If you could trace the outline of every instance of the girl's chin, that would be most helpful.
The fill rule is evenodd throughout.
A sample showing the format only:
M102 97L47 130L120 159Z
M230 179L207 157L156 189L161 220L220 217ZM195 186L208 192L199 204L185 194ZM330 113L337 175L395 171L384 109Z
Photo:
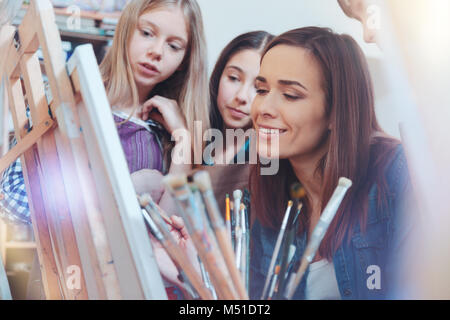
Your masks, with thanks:
M224 123L225 123L227 129L246 129L251 128L252 123L250 118L248 119L243 119L238 121L233 119L224 119Z

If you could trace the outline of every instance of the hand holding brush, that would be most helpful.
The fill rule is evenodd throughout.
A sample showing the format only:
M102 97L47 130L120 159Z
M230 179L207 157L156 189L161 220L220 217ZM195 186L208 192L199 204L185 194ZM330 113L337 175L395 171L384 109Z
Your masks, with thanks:
M195 249L189 241L189 236L185 230L183 222L181 218L175 216L171 219L167 217L153 201L149 195L145 194L137 197L143 210L143 216L153 235L161 244L167 254L159 255L158 264L163 266L160 271L170 275L175 273L167 270L172 261L180 275L175 279L170 282L176 283L188 292L193 292L190 289L191 283L202 299L211 300L213 298L209 290L207 290L202 281L193 261L195 261L192 257L188 257L187 252L195 253ZM172 231L167 228L166 221L170 224ZM178 241L172 236L177 235ZM185 250L181 250L184 246ZM154 255L158 255L156 251ZM170 280L171 276L167 276Z

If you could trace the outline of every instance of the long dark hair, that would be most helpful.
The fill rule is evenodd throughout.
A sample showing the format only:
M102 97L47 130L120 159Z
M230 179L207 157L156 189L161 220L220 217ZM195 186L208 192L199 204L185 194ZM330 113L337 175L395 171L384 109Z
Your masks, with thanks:
M262 52L266 44L272 40L274 36L267 32L263 31L254 31L239 35L230 42L222 51L216 63L210 78L209 86L210 98L210 114L211 128L218 129L223 131L223 119L219 111L217 104L217 99L220 80L224 69L229 60L236 54L246 49L254 49Z
M373 88L367 62L362 51L353 38L347 35L334 34L330 29L315 27L307 27L289 31L275 38L266 47L263 56L272 48L281 44L304 48L314 57L321 67L323 76L323 88L326 98L326 111L331 127L328 137L328 149L326 155L318 162L316 172L322 177L321 198L321 211L330 198L338 182L339 177L346 177L352 180L353 184L343 201L338 212L322 242L319 252L321 256L331 259L334 253L358 221L361 229L365 231L368 208L368 196L371 186L376 182L378 193L378 205L386 203L387 186L383 172L387 163L391 158L399 141L383 132L376 119L374 104ZM274 176L260 176L260 164L254 165L250 180L253 210L261 223L265 226L278 229L281 224L282 216L289 198L289 187L297 179L288 160L282 158L279 165L280 170ZM301 215L299 229L300 233L308 230L310 216L307 199L306 208Z

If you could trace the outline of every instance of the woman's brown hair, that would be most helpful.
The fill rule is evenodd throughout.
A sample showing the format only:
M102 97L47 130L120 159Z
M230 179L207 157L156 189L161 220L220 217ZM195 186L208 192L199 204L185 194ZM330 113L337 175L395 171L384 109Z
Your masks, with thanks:
M387 187L383 170L400 142L383 132L376 119L374 103L373 88L366 59L362 51L353 38L347 35L334 34L330 29L315 27L307 27L289 31L277 37L270 42L263 53L263 57L272 48L278 45L287 45L304 48L316 59L322 70L323 88L326 99L326 113L331 125L327 140L328 149L325 155L317 164L316 172L322 178L321 199L321 212L331 196L340 177L347 177L354 183L342 203L322 242L319 252L321 256L331 259L335 252L358 221L362 231L365 231L368 209L368 196L370 188L376 182L378 193L378 206L386 202ZM279 172L275 175L260 175L261 163L253 166L250 178L250 183L252 198L252 210L262 225L275 229L279 229L289 197L289 189L291 184L297 180L288 159L280 159ZM308 200L300 217L299 233L307 231L309 223Z

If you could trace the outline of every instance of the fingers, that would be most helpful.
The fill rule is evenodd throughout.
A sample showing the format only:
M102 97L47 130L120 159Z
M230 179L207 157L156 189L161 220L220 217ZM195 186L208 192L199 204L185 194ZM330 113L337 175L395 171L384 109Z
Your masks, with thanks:
M184 221L181 217L174 215L172 217L171 215L172 225L180 233L182 237L182 238L186 239L189 238L189 235L185 226Z
M178 105L177 101L158 96L154 96L143 104L141 111L142 111L141 118L145 121L150 117L154 118L155 117L157 118L162 117L162 121L160 122L166 129L170 134L174 130L181 127L185 127L185 120ZM156 110L159 111L159 114L153 114L152 110ZM157 119L154 120L158 121ZM152 113L152 115L149 114Z
M177 104L175 100L168 99L164 97L160 96L154 96L145 102L142 107L142 114L143 120L147 120L149 116L149 114L155 107L164 117L167 112L168 112L170 108L177 107Z

